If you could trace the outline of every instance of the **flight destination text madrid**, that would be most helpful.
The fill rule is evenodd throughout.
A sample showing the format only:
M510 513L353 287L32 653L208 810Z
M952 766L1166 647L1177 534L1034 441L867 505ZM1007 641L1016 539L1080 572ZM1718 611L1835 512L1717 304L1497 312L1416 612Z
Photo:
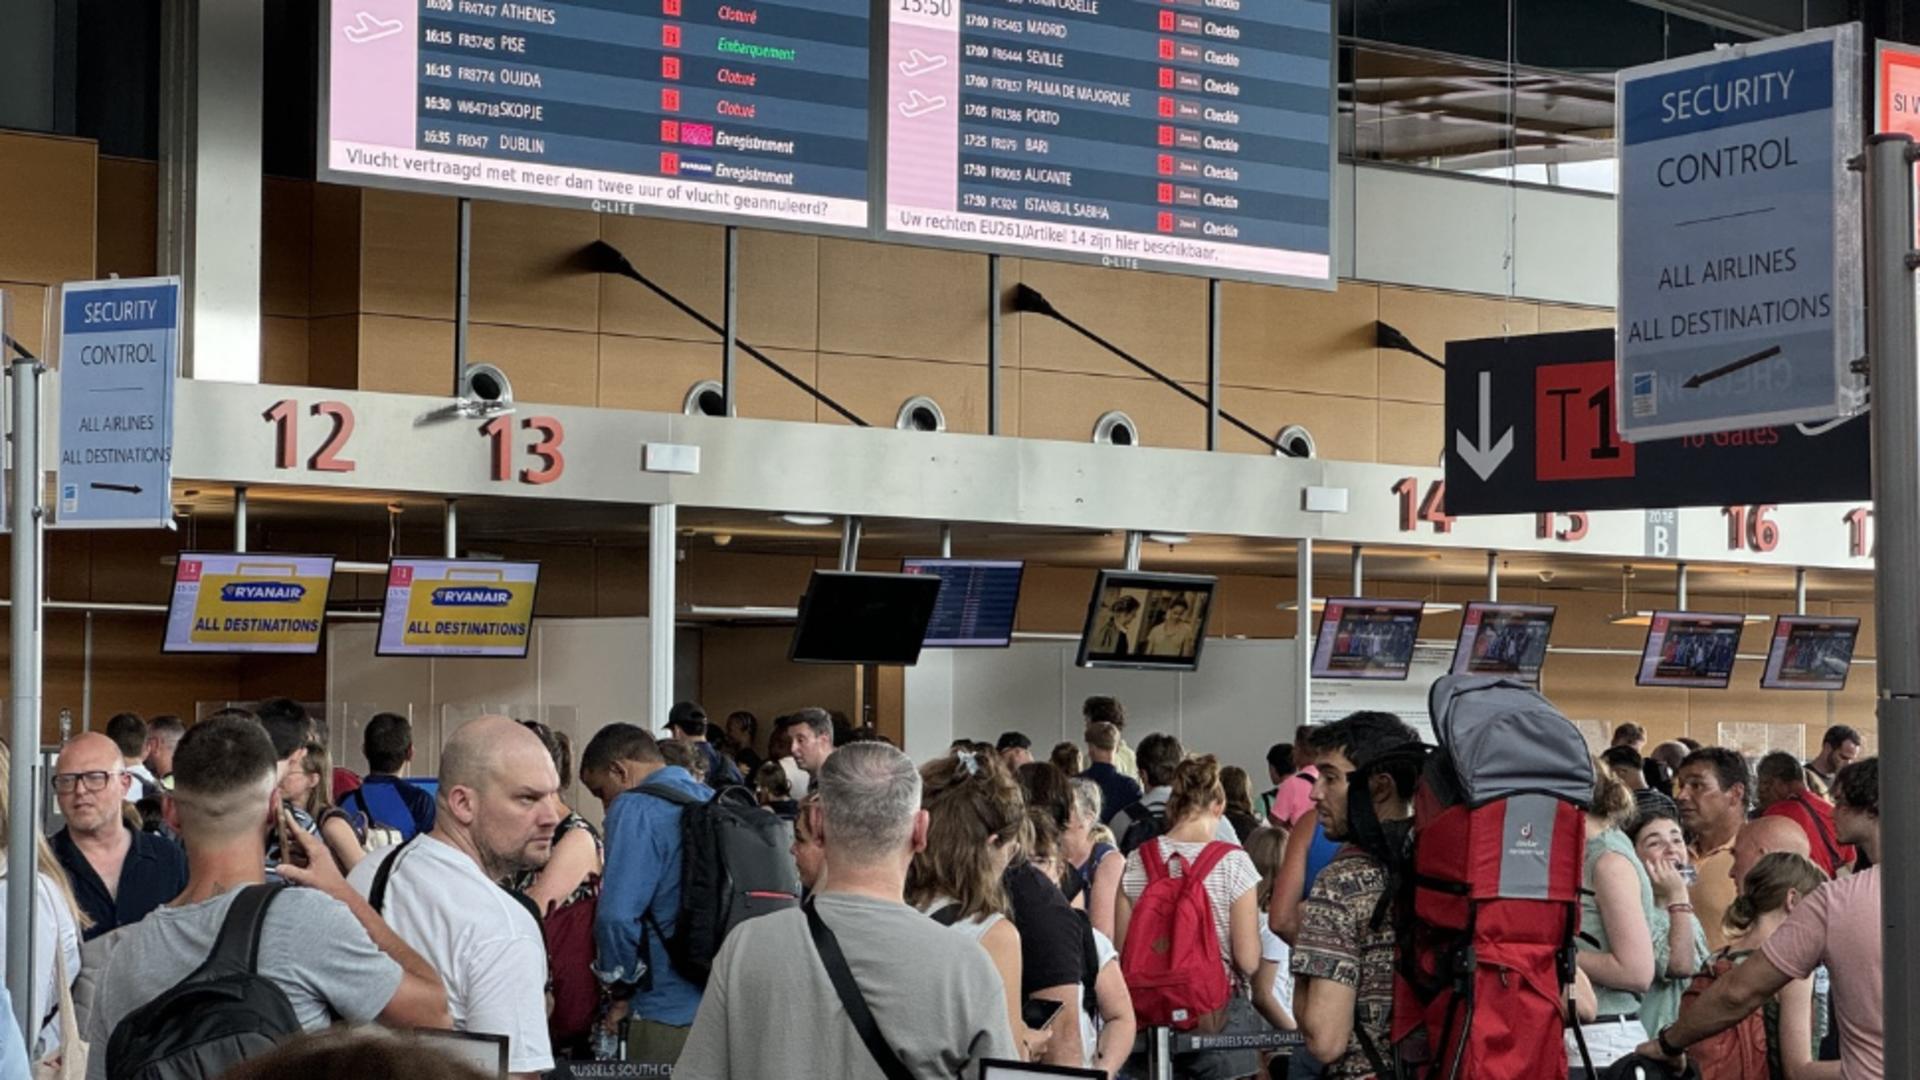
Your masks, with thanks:
M358 0L332 8L328 158L333 170L577 200L599 209L641 211L664 208L854 228L868 225L869 12L866 0L576 0L564 4L497 0Z
M1328 3L1309 0L888 0L886 228L891 232L993 245L1054 249L1122 266L1151 265L1193 271L1322 279L1330 275L1331 20Z

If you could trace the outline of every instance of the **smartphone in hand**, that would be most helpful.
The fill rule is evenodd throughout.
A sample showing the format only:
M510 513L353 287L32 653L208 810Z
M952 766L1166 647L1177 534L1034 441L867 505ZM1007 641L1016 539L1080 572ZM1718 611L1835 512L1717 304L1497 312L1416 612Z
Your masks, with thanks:
M1022 1021L1030 1030L1043 1031L1048 1029L1063 1005L1061 1001L1046 999L1026 998L1022 1006Z

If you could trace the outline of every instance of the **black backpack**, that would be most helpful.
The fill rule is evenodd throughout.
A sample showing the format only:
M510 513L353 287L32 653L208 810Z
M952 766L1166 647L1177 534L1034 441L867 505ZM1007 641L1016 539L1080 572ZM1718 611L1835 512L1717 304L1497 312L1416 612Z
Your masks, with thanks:
M725 787L708 800L664 785L644 784L634 790L681 806L682 850L681 896L673 934L664 934L650 911L644 917L645 931L664 938L674 969L694 984L704 986L727 932L744 920L799 905L800 883L791 851L791 828L776 815L758 804L752 792L742 786ZM650 979L643 977L643 986L650 987Z
M1158 807L1149 806L1145 801L1139 801L1121 811L1127 816L1128 825L1124 834L1119 837L1119 850L1124 855L1129 855L1145 843L1164 834L1168 827L1164 804Z
M267 909L280 890L279 886L255 885L243 888L230 905L209 958L190 975L141 1008L127 1015L113 1028L106 1050L106 1073L109 1080L211 1080L241 1062L267 1052L303 1030L289 999L279 985L257 973L259 947Z

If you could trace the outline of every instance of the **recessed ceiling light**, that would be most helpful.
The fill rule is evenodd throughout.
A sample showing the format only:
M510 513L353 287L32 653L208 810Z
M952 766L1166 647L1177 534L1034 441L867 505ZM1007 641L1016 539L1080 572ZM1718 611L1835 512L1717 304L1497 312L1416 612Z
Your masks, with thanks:
M1190 536L1184 533L1170 532L1156 532L1145 533L1145 539L1151 543L1170 545L1180 545L1190 542Z
M793 525L805 527L818 527L832 524L833 518L829 515L797 513L787 513L779 516L780 520Z

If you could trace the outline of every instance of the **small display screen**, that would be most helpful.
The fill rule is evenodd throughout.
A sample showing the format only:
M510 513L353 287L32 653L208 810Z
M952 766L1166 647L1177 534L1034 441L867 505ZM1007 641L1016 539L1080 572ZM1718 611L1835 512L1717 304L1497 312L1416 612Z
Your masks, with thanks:
M1346 598L1327 599L1315 646L1311 677L1337 679L1405 680L1409 674L1425 601Z
M799 621L790 646L789 659L805 663L912 665L918 660L941 587L940 579L934 575L814 571L799 608Z
M319 650L334 563L332 556L187 552L178 557L162 648L163 653L228 653L314 654Z
M1511 676L1537 686L1546 656L1556 608L1550 605L1531 605L1472 602L1465 612L1451 671L1455 675L1469 674Z
M1636 681L1638 685L1722 689L1729 684L1745 616L1738 614L1658 611L1653 614Z
M1842 617L1782 616L1776 620L1761 683L1763 689L1840 691L1845 688L1858 635L1860 619Z
M925 647L1005 647L1011 644L1024 564L1018 561L1002 561L915 558L903 560L903 573L938 576L941 587L924 643Z
M1115 571L1101 571L1091 600L1077 658L1080 667L1124 667L1190 671L1197 668L1217 579L1207 576Z

